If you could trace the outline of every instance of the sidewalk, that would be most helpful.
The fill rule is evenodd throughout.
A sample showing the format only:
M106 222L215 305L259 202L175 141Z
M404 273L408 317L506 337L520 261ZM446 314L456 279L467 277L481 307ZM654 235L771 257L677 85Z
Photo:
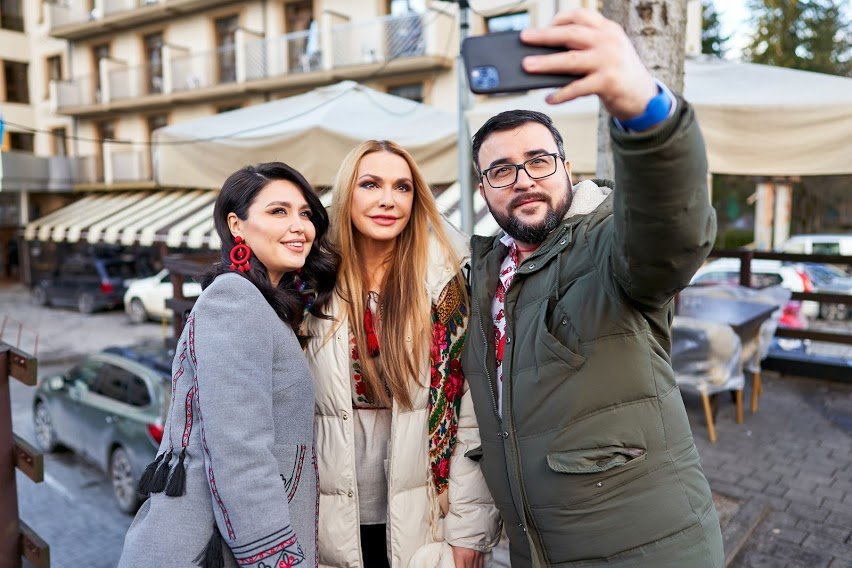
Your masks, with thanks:
M61 308L47 308L36 306L32 301L29 290L21 284L0 286L0 327L6 320L0 339L12 345L17 345L26 352L36 354L40 367L69 362L112 345L126 345L142 340L164 338L164 332L161 326L154 324L133 325L121 310L116 310L85 315L71 309ZM23 327L19 341L19 328ZM165 332L171 334L171 326Z
M758 524L732 526L733 532L753 530L730 566L740 568L800 568L852 568L852 413L852 385L764 373L764 392L757 415L747 411L745 424L736 424L733 402L723 399L716 422L718 441L715 445L708 442L701 405L697 397L685 396L690 421L705 471L713 491L731 499L741 511L763 510L765 514Z

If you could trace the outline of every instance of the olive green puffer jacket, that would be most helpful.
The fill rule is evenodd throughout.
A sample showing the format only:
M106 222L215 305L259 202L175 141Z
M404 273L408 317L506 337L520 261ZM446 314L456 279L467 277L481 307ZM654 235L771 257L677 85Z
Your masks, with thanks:
M512 566L593 566L699 568L724 566L720 527L670 362L670 329L673 295L687 283L712 247L716 222L706 189L706 159L701 135L690 106L680 99L675 115L649 133L629 134L612 129L616 174L615 191L588 181L575 186L574 202L565 219L519 269L507 293L502 418L497 411L495 348L490 305L497 286L499 267L508 250L497 238L474 237L472 241L472 316L462 364L473 397L482 439L481 467L510 537ZM589 208L590 192L598 198Z

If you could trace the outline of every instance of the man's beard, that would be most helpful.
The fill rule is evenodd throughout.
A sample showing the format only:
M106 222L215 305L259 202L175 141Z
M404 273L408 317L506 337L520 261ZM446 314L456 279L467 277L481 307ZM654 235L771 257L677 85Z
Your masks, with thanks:
M564 197L558 207L554 208L550 198L547 194L538 192L524 193L519 195L510 202L508 208L508 214L504 215L494 210L486 198L486 203L491 214L503 231L518 242L529 244L541 244L547 237L559 224L569 209L572 199L571 187L567 187ZM547 206L544 220L536 224L525 224L518 218L512 215L512 211L519 206L519 202L528 200L532 198L541 199Z

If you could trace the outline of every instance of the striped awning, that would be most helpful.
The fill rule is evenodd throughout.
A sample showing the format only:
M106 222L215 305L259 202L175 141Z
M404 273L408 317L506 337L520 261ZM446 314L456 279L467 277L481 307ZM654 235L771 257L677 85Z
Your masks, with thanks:
M213 225L213 208L218 192L205 190L190 191L172 190L164 191L100 194L93 194L28 224L25 229L25 239L30 240L97 244L132 245L151 246L157 243L165 243L169 248L218 249L221 244ZM439 210L457 227L461 226L460 188L457 182L440 192L436 199ZM474 192L474 234L490 236L496 234L500 229L490 214L482 197ZM331 201L331 191L321 194L321 200L327 207Z
M212 212L217 192L204 190L192 191L160 191L89 195L76 202L28 224L25 230L25 239L30 240L65 242L79 242L150 246L156 243L166 243L170 248L218 249L220 242L213 227Z
M439 210L455 227L461 227L460 185L457 181L448 187L435 198ZM473 199L473 207L474 235L491 236L496 235L500 229L488 210L486 203L478 191L474 188Z

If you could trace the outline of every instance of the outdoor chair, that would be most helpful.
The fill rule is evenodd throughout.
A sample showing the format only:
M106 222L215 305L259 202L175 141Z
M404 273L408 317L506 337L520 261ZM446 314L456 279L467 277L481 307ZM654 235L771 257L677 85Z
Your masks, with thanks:
M742 366L742 345L740 339L729 325L682 316L675 316L672 323L672 364L678 386L683 390L698 392L701 396L709 438L712 444L717 440L714 415L710 397L725 391L733 392L736 406L736 423L743 423L743 398L744 378Z
M743 342L741 359L744 372L748 371L753 377L751 404L751 413L757 413L759 397L762 393L761 363L767 356L785 306L790 301L791 295L790 291L780 286L772 286L761 289L756 289L734 285L715 285L713 286L691 286L681 291L681 300L693 297L704 297L766 304L778 306L769 319L762 323L758 335L752 339Z

